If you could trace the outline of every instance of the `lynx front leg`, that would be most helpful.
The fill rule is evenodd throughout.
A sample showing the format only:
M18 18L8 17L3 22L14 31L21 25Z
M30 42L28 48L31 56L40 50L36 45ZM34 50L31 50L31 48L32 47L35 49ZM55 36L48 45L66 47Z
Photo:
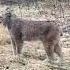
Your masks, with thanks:
M13 50L15 55L17 55L17 49L16 42L14 36L12 37L11 35L11 39L13 46Z

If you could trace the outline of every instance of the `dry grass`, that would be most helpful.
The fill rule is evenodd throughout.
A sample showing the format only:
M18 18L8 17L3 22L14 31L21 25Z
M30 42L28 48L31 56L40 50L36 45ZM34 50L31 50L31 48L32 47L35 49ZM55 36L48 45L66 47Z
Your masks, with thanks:
M5 28L1 23L0 26L0 45L4 45L11 42L9 42L10 40L10 36L8 31L7 28Z

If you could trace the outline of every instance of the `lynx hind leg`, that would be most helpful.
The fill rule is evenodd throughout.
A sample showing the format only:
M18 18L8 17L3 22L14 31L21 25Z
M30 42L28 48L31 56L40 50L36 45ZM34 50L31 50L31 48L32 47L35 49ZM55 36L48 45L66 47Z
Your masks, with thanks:
M62 58L62 53L61 46L57 43L54 48L55 53L61 58Z
M54 44L50 42L45 41L43 42L44 48L45 50L49 59L50 64L53 60L54 62Z
M54 52L59 56L59 62L58 62L61 67L63 64L63 56L61 48L62 47L58 44L60 43L57 43L54 48Z

